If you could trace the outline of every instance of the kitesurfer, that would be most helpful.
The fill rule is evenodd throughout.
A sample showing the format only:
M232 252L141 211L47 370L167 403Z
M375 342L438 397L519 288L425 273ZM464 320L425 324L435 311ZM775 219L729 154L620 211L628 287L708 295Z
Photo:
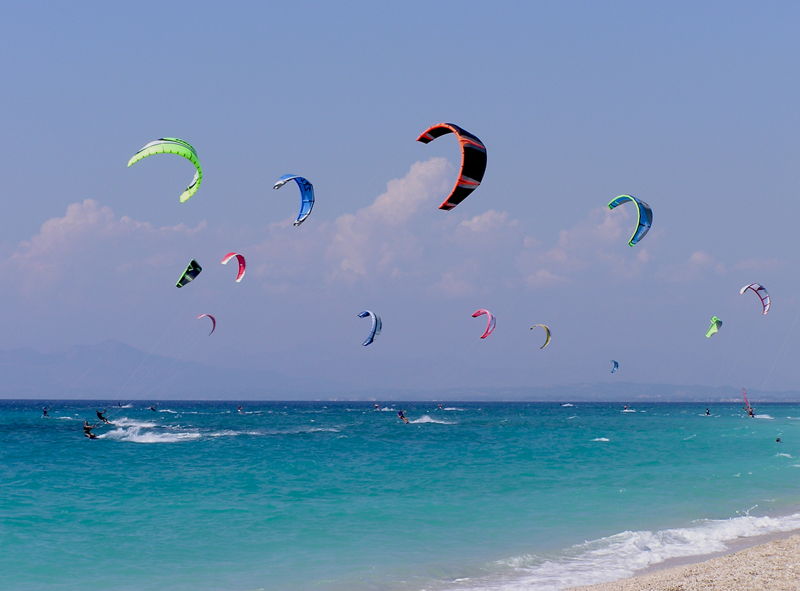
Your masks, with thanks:
M405 417L404 412L403 410L399 410L398 413L398 417L400 418L407 424L409 423L408 419Z
M751 418L755 418L754 415L754 411L752 407L750 409L749 407L748 413Z
M151 411L156 412L156 408L153 406L151 406L150 409Z
M444 410L442 404L438 404L438 409L440 410Z
M242 408L241 404L239 407L238 405L238 412L239 414L243 414Z
M776 437L776 442L779 443L781 443L781 440L779 436L777 439Z
M43 407L43 417L49 417L48 410L50 410L46 407Z
M628 410L628 409L627 405L624 405L624 410Z
M710 412L708 408L706 410L706 416L710 416Z
M83 427L84 435L87 437L91 439L95 439L96 435L91 432L97 425L90 425L85 419Z
M377 402L374 406L376 411L379 411L380 409L379 403L378 405Z
M108 424L110 424L109 423L108 419L103 414L107 411L100 412L102 411L97 410L96 413L98 417L103 423Z

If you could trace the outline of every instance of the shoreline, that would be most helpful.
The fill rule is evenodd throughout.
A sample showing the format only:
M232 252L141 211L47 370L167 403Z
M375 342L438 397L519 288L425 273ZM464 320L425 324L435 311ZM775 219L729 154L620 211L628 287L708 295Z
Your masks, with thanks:
M564 591L770 591L795 590L800 588L800 530L775 532L754 538L740 538L730 543L730 549L719 553L671 559L644 569L635 576L605 583L565 588Z

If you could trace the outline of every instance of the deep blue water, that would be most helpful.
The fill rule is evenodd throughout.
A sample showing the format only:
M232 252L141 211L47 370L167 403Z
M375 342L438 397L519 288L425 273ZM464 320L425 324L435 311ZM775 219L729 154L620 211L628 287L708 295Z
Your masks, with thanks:
M736 537L800 527L800 405L758 405L756 419L745 417L740 404L709 406L696 404L640 404L623 413L621 404L459 403L381 403L380 413L370 403L247 403L215 402L161 402L153 413L143 401L121 409L115 403L0 401L0 587L11 589L196 590L356 590L556 589L572 584L613 579L667 558L720 550ZM81 425L103 407L114 425L97 427L98 440L84 438ZM412 423L405 425L396 415L402 407ZM50 418L41 417L44 404L51 407Z

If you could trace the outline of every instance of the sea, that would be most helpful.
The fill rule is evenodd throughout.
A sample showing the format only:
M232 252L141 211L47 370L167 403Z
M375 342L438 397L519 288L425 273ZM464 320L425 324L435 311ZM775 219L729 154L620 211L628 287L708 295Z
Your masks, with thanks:
M756 404L755 418L748 417L740 404L669 404L577 403L347 402L4 401L0 401L0 588L10 590L90 590L481 591L552 590L618 579L672 561L726 551L745 541L800 528L800 404ZM110 423L95 427L96 440L83 437L83 422L97 423L96 410L105 410ZM408 425L397 415L403 409Z

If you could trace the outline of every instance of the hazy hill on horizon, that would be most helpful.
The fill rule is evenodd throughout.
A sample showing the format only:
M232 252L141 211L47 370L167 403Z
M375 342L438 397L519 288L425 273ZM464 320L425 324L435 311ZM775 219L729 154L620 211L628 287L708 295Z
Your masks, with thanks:
M380 390L360 390L329 380L310 379L298 374L285 375L274 371L224 368L147 353L116 340L108 340L95 345L75 345L63 352L41 353L31 349L0 350L0 398L10 398L135 400L142 399L319 400L375 400L528 401L581 402L617 401L626 402L741 402L741 388L727 386L716 387L661 384L640 384L628 382L558 385L515 388L462 388L431 390L399 390L388 387ZM753 389L747 391L752 403L800 401L800 391L764 392Z

